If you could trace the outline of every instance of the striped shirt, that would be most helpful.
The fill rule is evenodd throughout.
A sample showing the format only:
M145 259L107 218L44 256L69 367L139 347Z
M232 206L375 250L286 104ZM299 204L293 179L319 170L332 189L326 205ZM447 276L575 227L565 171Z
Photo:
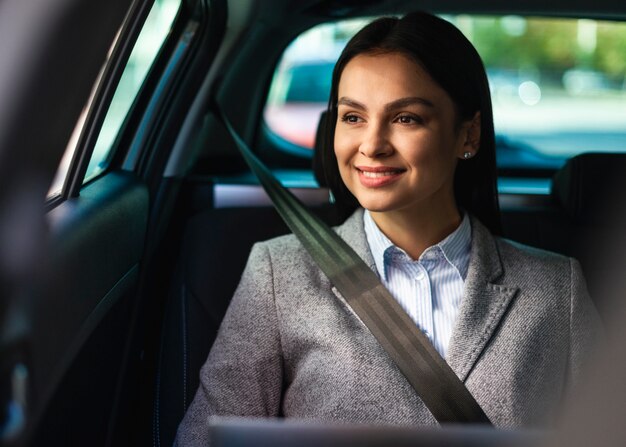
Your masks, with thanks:
M416 324L428 337L440 354L445 358L452 331L463 295L471 251L471 222L466 212L457 229L443 240L425 250L418 260L414 260L404 251L395 245L380 231L367 209L364 213L364 227L367 240L382 282Z

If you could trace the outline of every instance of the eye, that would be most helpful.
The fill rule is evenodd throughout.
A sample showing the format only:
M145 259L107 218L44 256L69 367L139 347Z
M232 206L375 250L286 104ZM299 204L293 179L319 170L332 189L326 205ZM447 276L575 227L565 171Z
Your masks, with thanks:
M344 122L351 124L355 124L361 122L362 120L360 117L354 114L347 113L341 117L341 121Z
M396 117L395 122L397 122L401 124L409 125L414 124L422 124L423 122L422 118L418 116L411 114L403 114Z

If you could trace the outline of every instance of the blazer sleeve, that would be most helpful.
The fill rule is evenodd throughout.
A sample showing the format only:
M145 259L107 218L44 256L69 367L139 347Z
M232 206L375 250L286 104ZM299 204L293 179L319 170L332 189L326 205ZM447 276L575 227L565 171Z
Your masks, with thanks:
M592 354L604 337L601 321L597 311L589 296L583 274L579 263L574 259L570 259L571 283L570 322L570 381L574 386L580 381L580 377L584 372Z
M262 242L253 247L240 282L220 327L217 337L206 362L201 369L199 388L178 429L175 446L209 446L209 417L214 416L239 416L262 417L277 416L280 410L282 383L282 357L278 321L274 299L274 289L272 267L268 248Z

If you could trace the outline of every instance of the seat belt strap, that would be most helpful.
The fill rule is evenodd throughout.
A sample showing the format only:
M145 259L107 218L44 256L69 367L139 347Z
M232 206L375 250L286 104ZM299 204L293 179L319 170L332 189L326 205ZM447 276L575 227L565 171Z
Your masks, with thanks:
M230 134L246 162L260 181L277 211L311 256L392 359L439 423L473 423L492 424L469 391L423 333L384 286L376 275L349 245L334 231L304 205L274 177L273 173L256 157L237 133L219 106L215 105L215 112Z

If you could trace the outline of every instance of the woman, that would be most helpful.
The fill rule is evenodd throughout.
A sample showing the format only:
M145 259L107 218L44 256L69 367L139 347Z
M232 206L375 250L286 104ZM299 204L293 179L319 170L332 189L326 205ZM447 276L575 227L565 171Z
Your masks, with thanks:
M325 173L337 199L362 206L336 230L372 268L465 384L496 426L545 425L566 384L575 377L582 357L588 350L596 320L577 261L515 244L492 236L499 232L493 123L487 79L479 56L462 34L448 22L424 13L412 13L401 19L385 18L370 23L349 42L335 67L329 109L328 142L324 156ZM177 433L179 445L204 444L208 436L207 418L212 415L275 416L362 423L433 424L437 422L374 338L292 235L256 244L208 359L201 372L201 385Z

